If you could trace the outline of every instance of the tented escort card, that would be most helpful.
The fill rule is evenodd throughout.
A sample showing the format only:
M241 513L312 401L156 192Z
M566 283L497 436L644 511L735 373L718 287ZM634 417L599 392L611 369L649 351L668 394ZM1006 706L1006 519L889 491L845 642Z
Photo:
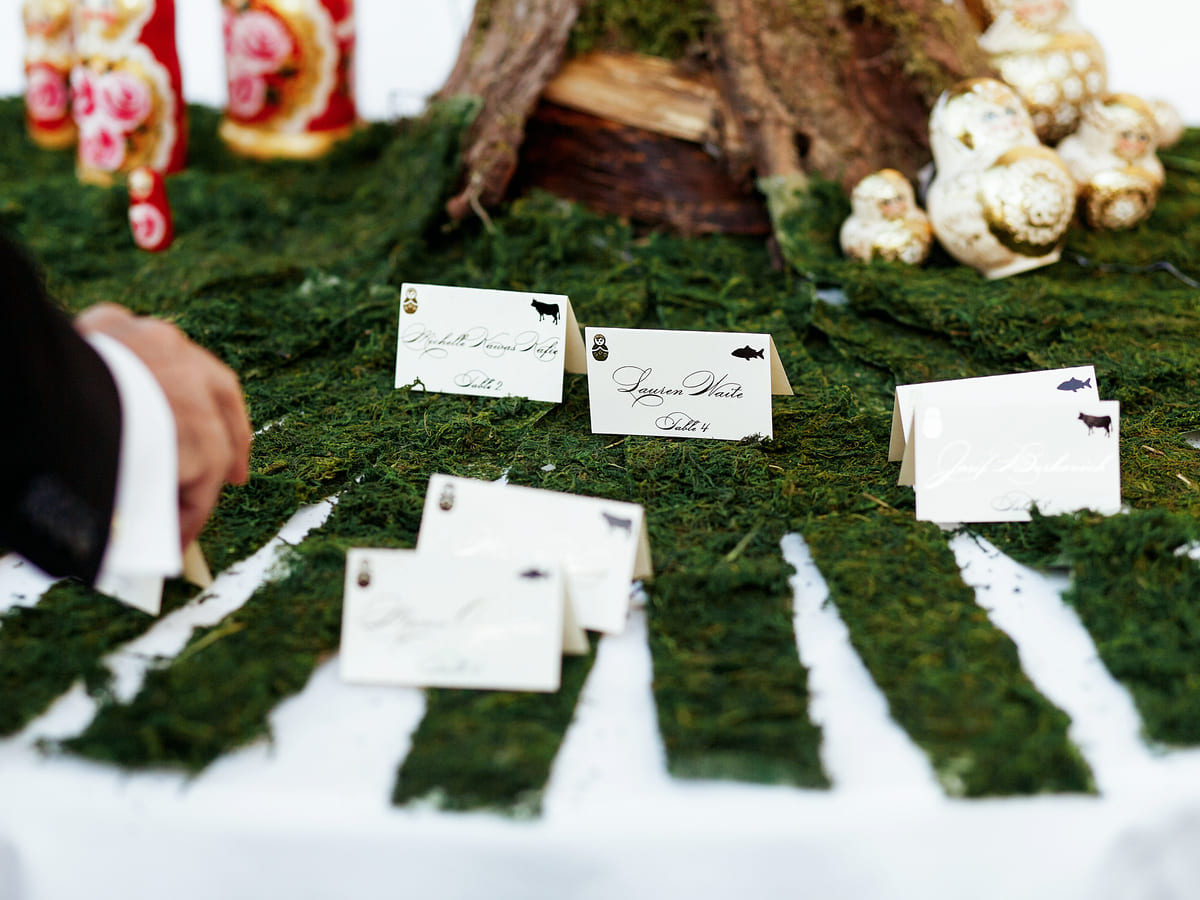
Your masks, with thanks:
M560 685L563 629L566 598L562 573L554 564L484 559L460 559L408 550L384 549L351 549L347 554L339 669L346 682L506 690L555 691Z
M429 480L417 542L419 552L511 560L531 557L557 561L563 568L569 595L579 625L590 630L619 634L626 624L632 579L651 577L653 572L643 510L640 505L538 489L435 474Z
M773 437L771 394L793 393L770 334L588 327L585 336L592 433L740 440L749 437Z
M561 402L564 371L584 373L583 347L578 325L568 297L562 295L404 283L402 287L395 379L395 386L442 392L495 397L517 396L535 400Z
M993 405L969 403L954 405L923 404L917 407L911 442L915 468L916 519L939 522L988 522L1029 521L1032 507L1049 516L1086 509L1110 515L1120 510L1119 403L1080 397L1075 403L1045 403L1035 406Z
M914 474L910 437L916 410L923 406L982 406L1005 405L1030 407L1058 403L1075 404L1099 399L1094 367L1089 366L902 385L896 386L888 460L902 462L898 484L912 486Z

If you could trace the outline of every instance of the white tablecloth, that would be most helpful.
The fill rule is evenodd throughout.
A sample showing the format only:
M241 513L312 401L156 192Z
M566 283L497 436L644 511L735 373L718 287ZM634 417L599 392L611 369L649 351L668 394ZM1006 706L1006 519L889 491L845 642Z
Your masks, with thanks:
M1074 719L1071 734L1094 770L1102 795L978 800L951 800L942 793L923 753L888 719L885 702L858 661L800 538L788 536L780 550L795 567L798 652L810 671L811 713L824 730L823 761L836 786L827 791L669 778L656 725L644 612L636 611L623 635L605 637L547 788L542 815L523 821L489 813L462 814L390 806L394 778L425 706L418 690L351 686L339 681L335 658L321 666L303 692L282 704L271 717L274 739L228 754L196 778L165 772L135 773L37 750L37 739L77 734L95 710L78 686L20 734L0 743L0 900L73 900L84 897L193 899L437 897L548 898L768 897L1091 900L1200 897L1200 751L1151 752L1138 737L1139 722L1127 694L1108 677L1083 629L1057 598L1064 581L1042 578L965 537L952 540L965 575L996 622L1015 638L1032 681ZM177 653L194 623L213 620L242 602L267 569L271 547L222 576L205 604L176 612L112 659L121 696L135 692L148 655ZM39 583L11 558L0 564L0 606L36 595ZM293 542L326 513L320 505L298 516L285 531Z

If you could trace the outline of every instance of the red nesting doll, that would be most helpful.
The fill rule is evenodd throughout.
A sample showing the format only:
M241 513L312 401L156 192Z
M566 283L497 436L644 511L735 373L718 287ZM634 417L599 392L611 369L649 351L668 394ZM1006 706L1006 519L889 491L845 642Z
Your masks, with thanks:
M69 0L25 0L22 9L26 37L25 60L26 85L25 104L27 129L30 136L39 146L54 149L68 147L75 143L76 129L71 117L69 98L69 77L74 58L72 37L71 6Z
M115 176L128 173L142 165L164 174L183 168L186 154L186 116L176 44L174 0L78 0L75 23L77 62L72 72L73 114L80 134L77 169L81 181L110 184Z
M223 0L228 103L219 134L235 152L258 158L311 158L323 154L337 142L352 133L356 119L353 69L355 34L353 0Z
M143 166L133 170L128 177L129 205L128 215L133 238L139 248L152 252L158 252L169 248L174 236L173 220L162 174L148 167Z

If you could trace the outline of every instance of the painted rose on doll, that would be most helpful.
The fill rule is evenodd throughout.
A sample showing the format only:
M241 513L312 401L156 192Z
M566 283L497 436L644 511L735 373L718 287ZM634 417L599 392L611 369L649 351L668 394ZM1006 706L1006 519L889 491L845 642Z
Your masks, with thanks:
M27 130L34 143L47 148L69 147L75 140L75 127L70 114L69 74L73 64L74 56L71 22L71 7L68 0L25 0L21 8L26 39L24 66L26 78L25 107Z
M299 71L294 58L296 43L285 23L268 9L252 9L236 14L227 5L224 24L230 117L245 122L254 122L268 119L278 111L289 81L297 76Z
M353 131L356 116L353 98L354 9L351 0L223 0L228 104L219 130L222 137L236 152L263 158L282 157L305 158L319 155Z
M98 73L87 66L79 66L72 72L72 85L76 98L74 113L80 136L79 155L84 166L107 172L120 171L130 159L142 160L151 150L145 139L143 126L155 115L155 99L147 82L124 67Z
M140 166L149 166L161 172L174 172L184 167L186 152L186 118L175 38L174 2L167 0L78 0L75 21L75 41L80 55L71 72L71 87L74 95L73 114L79 133L77 172L82 181L106 184Z

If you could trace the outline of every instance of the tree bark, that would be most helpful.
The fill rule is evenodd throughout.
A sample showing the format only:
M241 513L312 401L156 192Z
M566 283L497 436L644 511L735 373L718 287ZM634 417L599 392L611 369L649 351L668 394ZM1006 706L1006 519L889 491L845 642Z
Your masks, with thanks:
M801 184L809 172L840 181L847 189L868 173L889 166L912 176L929 159L927 127L928 113L940 92L961 79L991 73L986 57L977 47L979 26L966 5L979 0L708 0L713 15L703 51L685 64L664 65L662 90L644 88L641 98L613 100L605 86L586 81L611 63L591 59L592 73L583 79L562 69L572 28L585 4L611 0L480 0L457 63L439 96L466 93L480 95L484 103L465 150L463 188L448 206L455 217L502 200L517 169L528 120L535 114L555 120L553 129L534 129L539 140L562 135L565 117L538 105L539 98L648 133L645 141L628 134L611 146L638 146L628 157L653 167L655 154L649 142L656 134L668 140L695 140L735 184L750 185L750 173L774 183ZM527 153L539 166L571 164L568 153L536 150ZM691 122L697 137L681 136L664 122ZM622 117L625 108L640 106L645 115L634 123ZM613 63L612 76L620 82L625 65ZM618 167L606 177L620 178ZM665 144L668 157L678 150Z
M546 85L561 66L568 37L584 0L477 0L472 23L463 41L454 67L437 96L471 95L483 99L482 108L468 136L463 159L465 178L461 191L447 203L449 214L461 220L469 210L499 204L515 171L527 121Z

